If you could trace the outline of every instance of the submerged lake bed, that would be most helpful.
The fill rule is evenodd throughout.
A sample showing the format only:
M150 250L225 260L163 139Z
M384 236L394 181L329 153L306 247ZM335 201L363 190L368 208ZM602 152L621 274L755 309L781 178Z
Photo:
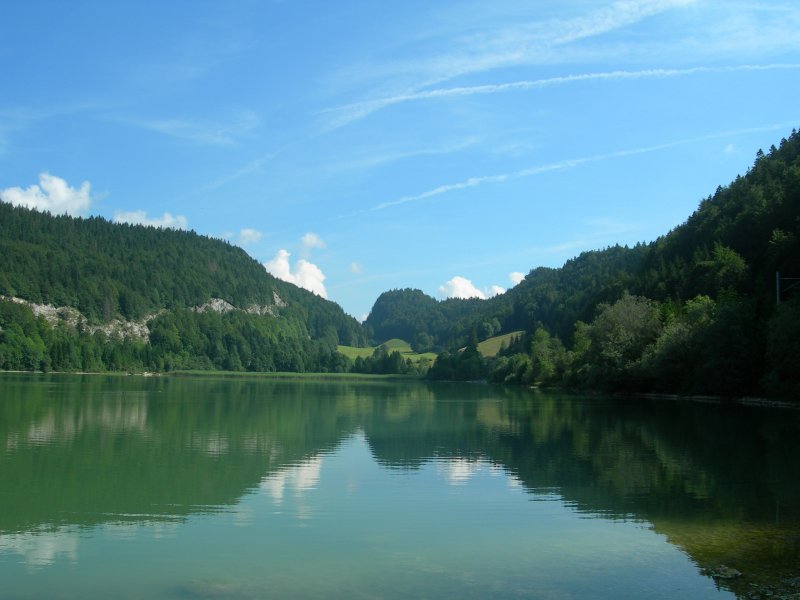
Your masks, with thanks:
M723 598L748 597L775 590L800 574L800 414L797 410L551 394L489 386L382 381L201 377L136 377L0 374L0 578L3 598L422 598ZM722 566L742 572L736 579L720 579Z

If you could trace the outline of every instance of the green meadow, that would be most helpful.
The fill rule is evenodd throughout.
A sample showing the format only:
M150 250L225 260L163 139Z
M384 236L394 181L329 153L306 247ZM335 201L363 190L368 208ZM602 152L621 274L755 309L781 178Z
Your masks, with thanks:
M377 348L382 347L389 353L397 351L405 358L410 359L416 363L423 361L434 362L437 356L434 352L416 353L407 341L395 338L389 340L378 346L360 347L341 345L337 345L338 352L354 361L357 357L366 358L371 357ZM510 344L515 337L525 334L523 331L516 331L486 339L478 344L478 350L484 357L491 358L497 356L501 348Z
M477 347L479 352L485 357L495 357L503 346L509 346L512 340L518 336L523 335L524 331L516 331L509 333L489 338L479 343Z
M396 351L400 352L404 359L411 359L415 364L424 361L434 362L436 358L437 354L432 352L420 353L414 352L408 342L400 339L391 339L378 346L368 347L357 347L341 345L337 347L338 352L353 360L359 357L366 358L371 357L377 348L383 347L389 354Z

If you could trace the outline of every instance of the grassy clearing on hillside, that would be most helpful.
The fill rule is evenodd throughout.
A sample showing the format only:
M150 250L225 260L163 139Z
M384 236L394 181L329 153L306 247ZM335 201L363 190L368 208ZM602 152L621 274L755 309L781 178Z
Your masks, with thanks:
M438 354L432 352L422 353L417 353L413 351L409 343L400 339L391 339L380 345L386 348L387 354L398 350L404 359L411 359L412 362L417 363L424 361L434 362ZM350 346L339 345L337 348L338 352L353 360L359 357L366 358L371 357L377 347L371 347L361 348Z
M387 349L388 354L394 351L398 351L402 354L409 354L413 353L412 347L409 343L404 340L396 338L393 338L380 345Z
M525 333L522 331L516 331L510 333L490 338L479 343L478 348L479 352L485 357L495 357L503 345L507 346L510 345L512 339Z
M399 351L404 358L411 359L415 364L424 361L434 362L438 354L432 352L422 353L414 353L409 343L401 339L394 338L380 345L385 347L388 353ZM522 330L513 332L490 338L479 343L478 350L485 357L495 357L503 345L508 346L515 337L525 334ZM367 358L372 356L377 347L366 347L362 348L350 346L339 345L336 350L353 361L358 357Z
M373 355L375 347L368 347L364 348L358 347L339 345L337 347L337 351L351 360L354 360L358 357L367 358Z

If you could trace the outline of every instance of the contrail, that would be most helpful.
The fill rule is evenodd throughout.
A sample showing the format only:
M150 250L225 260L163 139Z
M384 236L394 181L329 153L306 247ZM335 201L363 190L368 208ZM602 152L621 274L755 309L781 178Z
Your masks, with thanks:
M710 140L751 133L758 133L785 129L797 123L791 122L715 133L644 147L622 150L585 157L575 158L533 167L509 173L484 176L472 177L460 182L442 185L419 194L404 196L398 199L381 203L369 209L368 212L377 211L411 202L419 201L458 190L476 187L484 184L499 183L515 179L519 179L554 171L573 168L585 164L611 159L644 154L684 145Z
M738 65L722 67L699 66L681 69L650 69L634 71L621 70L560 76L534 80L527 80L498 84L445 88L409 93L349 104L323 110L322 113L344 113L332 122L331 128L336 128L365 117L386 107L407 102L434 99L532 90L581 82L594 81L632 80L650 78L665 78L689 76L697 74L708 74L796 69L800 69L800 63L777 63L765 65Z

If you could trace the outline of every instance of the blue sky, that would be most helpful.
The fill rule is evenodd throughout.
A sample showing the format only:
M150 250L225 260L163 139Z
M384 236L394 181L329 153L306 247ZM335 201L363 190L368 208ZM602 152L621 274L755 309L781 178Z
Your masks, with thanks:
M234 242L277 274L338 302L355 317L364 317L381 291L412 286L437 297L498 294L536 266L559 266L582 251L655 239L686 219L702 199L749 168L759 147L766 150L800 124L800 6L795 1L641 0L599 1L250 1L29 1L0 5L0 67L5 79L0 97L0 199L61 213L185 228Z

